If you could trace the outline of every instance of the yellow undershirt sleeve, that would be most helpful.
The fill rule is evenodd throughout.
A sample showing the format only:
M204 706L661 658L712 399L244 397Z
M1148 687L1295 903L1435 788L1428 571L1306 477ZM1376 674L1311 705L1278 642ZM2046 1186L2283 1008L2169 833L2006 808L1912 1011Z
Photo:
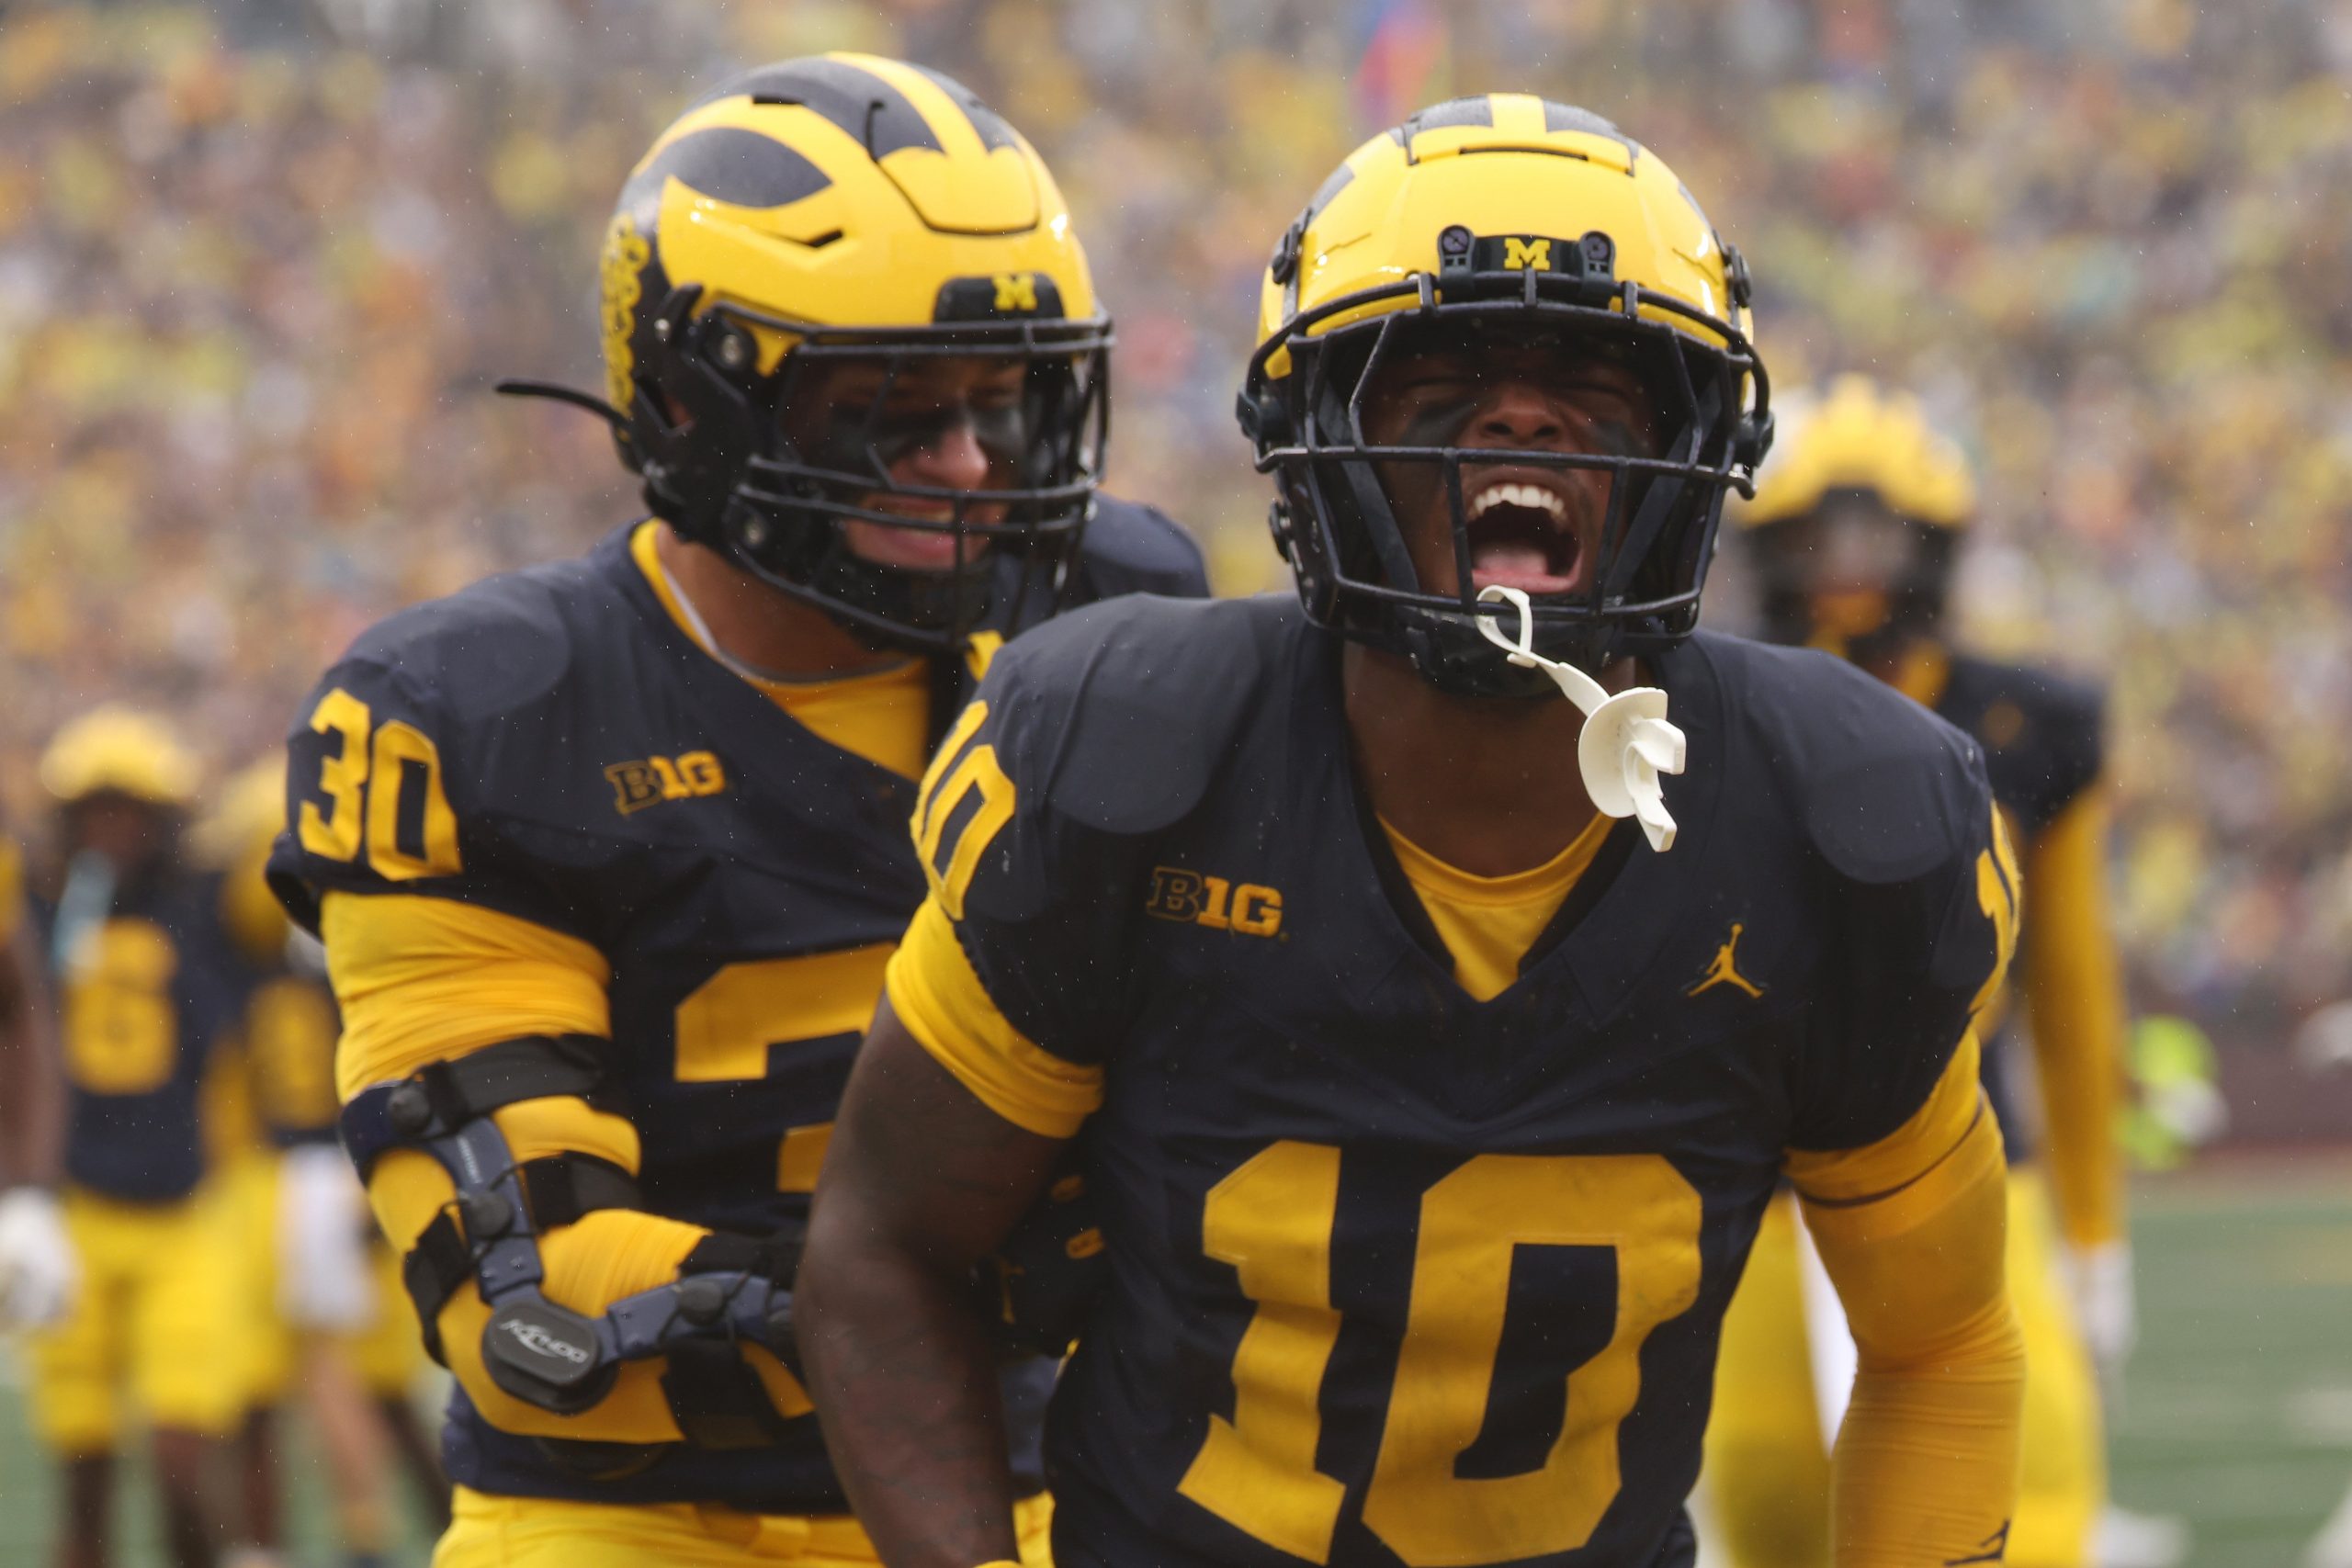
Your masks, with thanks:
M1102 1073L1101 1067L1069 1062L1031 1043L1004 1017L975 973L947 917L933 899L925 899L887 970L886 987L893 1011L917 1041L976 1097L1002 1118L1044 1137L1069 1138L1102 1100Z
M1789 1162L1815 1245L1845 1306L1860 1356L1855 1390L1833 1459L1833 1536L1837 1568L1927 1568L1952 1562L1998 1562L2017 1499L2025 1351L2007 1294L2004 1265L2007 1203L2004 1155L1997 1125L1982 1102L1975 1043L1970 1036L1917 1115L1881 1143L1834 1156L1792 1154Z
M336 1066L341 1097L503 1040L529 1034L608 1033L607 964L590 944L514 917L444 898L330 892L321 914L330 976L345 1021ZM489 1380L479 1349L490 1311L469 1285L442 1308L438 1325L450 1369L493 1427L520 1434L626 1442L673 1441L681 1437L660 1384L664 1360L628 1363L605 1401L580 1416L558 1416L512 1397ZM545 1294L556 1303L594 1316L616 1299L672 1282L684 1258L707 1233L698 1227L632 1210L604 1210L548 1232L540 1240ZM571 1151L594 1156L635 1173L641 1156L634 1125L573 1097L548 1097L509 1104L492 1114L518 1163ZM455 1197L455 1185L435 1159L418 1150L393 1150L379 1161L369 1181L369 1198L388 1238L404 1252ZM797 1382L764 1349L744 1351L782 1415L801 1415L810 1407Z
M2096 785L2076 798L2030 845L2029 878L2035 895L2022 931L2026 949L2022 972L2041 1095L2050 1179L2062 1229L2069 1244L2084 1248L2118 1241L2124 1235L2124 1174L2117 1122L2123 1098L2127 1022L2124 989L2106 896L2108 814L2103 789Z

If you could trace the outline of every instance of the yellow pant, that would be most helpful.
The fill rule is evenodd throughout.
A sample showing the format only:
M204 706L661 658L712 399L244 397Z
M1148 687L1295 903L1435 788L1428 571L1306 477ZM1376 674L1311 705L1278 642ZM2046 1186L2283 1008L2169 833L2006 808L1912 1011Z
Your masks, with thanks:
M657 1562L678 1568L728 1568L763 1562L793 1562L804 1568L874 1568L879 1558L863 1529L850 1516L760 1516L689 1504L626 1506L483 1495L460 1486L455 1494L453 1524L435 1552L432 1568L632 1568ZM1040 1496L1016 1505L1016 1520L1024 1568L1049 1568L1050 1498Z
M1807 1330L1795 1202L1785 1193L1771 1204L1724 1324L1702 1481L1710 1517L1735 1568L1828 1568L1829 1470ZM2105 1502L2106 1478L2096 1381L2055 1268L2055 1241L2044 1183L2030 1168L2010 1174L2007 1268L2028 1355L2021 1495L2005 1561L2012 1568L2085 1568L2091 1529Z
M273 1151L255 1150L236 1159L223 1175L223 1196L233 1233L240 1300L237 1320L238 1355L248 1407L276 1405L287 1398L294 1375L302 1332L286 1320L279 1304L279 1156ZM335 1337L365 1388L378 1397L406 1396L425 1362L420 1331L401 1279L399 1257L381 1242L373 1249L379 1314L368 1328Z
M63 1197L64 1222L77 1256L79 1277L67 1317L31 1337L32 1418L41 1439L61 1455L79 1457L112 1450L121 1428L119 1393L126 1382L148 1422L221 1437L233 1430L242 1409L240 1381L234 1372L235 1272L219 1193L209 1189L188 1200L166 1204L128 1204L74 1189Z

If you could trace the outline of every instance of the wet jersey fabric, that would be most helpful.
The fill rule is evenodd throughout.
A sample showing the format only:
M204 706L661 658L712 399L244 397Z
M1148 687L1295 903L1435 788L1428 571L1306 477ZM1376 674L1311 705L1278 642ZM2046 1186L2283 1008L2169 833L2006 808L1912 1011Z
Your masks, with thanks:
M1974 739L1983 751L1995 798L2014 825L2020 854L2099 779L2104 764L2102 694L2096 689L2042 671L1956 655L1933 708L1942 717ZM2038 1153L2033 1119L2023 1112L2018 1077L2022 1048L2018 1009L2012 1004L1984 1043L1984 1076L2013 1162L2031 1160ZM2023 964L2011 981L2012 1001L2033 981ZM2023 920L2033 919L2030 896Z
M39 910L56 972L60 1040L67 1086L67 1128L62 1165L69 1182L109 1199L143 1203L175 1201L193 1193L207 1172L204 1083L217 1047L233 1031L244 992L238 964L220 942L199 879L168 874L116 888L106 917L76 931L58 932L53 909Z
M1887 1138L1928 1100L1999 963L2000 932L1981 897L1996 863L1984 768L1965 737L1830 657L1701 634L1652 667L1689 739L1689 772L1665 783L1681 839L1662 856L1619 823L1503 992L1482 1003L1464 992L1351 774L1337 649L1284 597L1193 605L1139 598L1075 613L1003 652L933 768L917 825L964 960L1009 1029L1008 1057L1094 1101L1080 1135L1102 1206L1113 1283L1055 1394L1047 1445L1060 1564L1417 1565L1519 1562L1676 1568L1694 1555L1682 1502L1698 1469L1719 1321L1789 1148L1854 1149Z
M610 1023L621 1078L611 1099L643 1141L639 1190L653 1213L755 1236L803 1219L826 1135L890 953L924 893L907 840L914 781L822 740L703 651L669 615L628 551L634 525L613 533L586 558L503 575L392 617L362 637L310 697L289 739L291 814L271 862L271 882L295 919L314 931L323 894L422 895L490 908L587 942L610 964ZM839 1513L846 1505L812 1420L775 1448L713 1452L681 1444L622 1479L584 1479L534 1440L493 1429L458 1390L444 1440L451 1479L479 1492L619 1503L713 1502L759 1513ZM1088 534L1079 592L1204 592L1197 551L1172 523L1147 510L1106 500ZM1004 594L966 667L941 671L938 725L953 715L989 650L1048 606L1046 596ZM1035 1362L1005 1376L1017 1455L1035 1477L1037 1422L1053 1369Z

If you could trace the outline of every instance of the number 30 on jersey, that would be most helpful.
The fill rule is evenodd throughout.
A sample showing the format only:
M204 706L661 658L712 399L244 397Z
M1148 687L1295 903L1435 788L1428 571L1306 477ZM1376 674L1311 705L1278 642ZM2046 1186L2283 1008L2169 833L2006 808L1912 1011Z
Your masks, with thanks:
M312 712L308 728L330 740L316 785L326 802L302 801L296 828L304 849L328 859L350 862L363 854L379 875L394 882L456 874L460 868L457 819L446 795L441 761L432 739L401 719L373 725L368 705L340 687L328 691Z

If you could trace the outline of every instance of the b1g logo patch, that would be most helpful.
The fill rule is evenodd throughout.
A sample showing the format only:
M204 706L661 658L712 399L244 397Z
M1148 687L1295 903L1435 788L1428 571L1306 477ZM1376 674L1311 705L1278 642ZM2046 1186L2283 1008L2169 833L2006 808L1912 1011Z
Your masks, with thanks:
M726 773L718 757L710 750L695 750L672 758L661 756L610 764L602 771L616 791L616 810L623 817L662 802L713 795L726 788Z
M1145 911L1155 918L1269 939L1279 935L1283 915L1283 896L1277 889L1256 884L1233 885L1227 879L1168 866L1155 867Z

